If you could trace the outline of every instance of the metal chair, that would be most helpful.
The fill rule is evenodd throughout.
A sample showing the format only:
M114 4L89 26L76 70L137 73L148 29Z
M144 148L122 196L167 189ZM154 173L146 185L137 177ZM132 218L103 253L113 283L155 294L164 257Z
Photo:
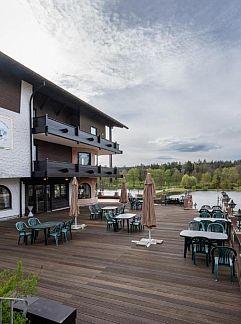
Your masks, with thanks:
M214 273L215 279L217 282L218 280L218 274L219 266L226 266L230 268L230 279L232 283L233 281L233 277L235 277L235 260L237 256L237 255L236 251L232 248L228 247L218 246L214 248L213 248L211 252L212 262L212 273Z

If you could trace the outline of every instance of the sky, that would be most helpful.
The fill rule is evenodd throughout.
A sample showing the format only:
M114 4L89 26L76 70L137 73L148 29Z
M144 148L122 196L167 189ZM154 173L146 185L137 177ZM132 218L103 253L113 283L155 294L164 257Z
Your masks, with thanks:
M129 129L114 128L113 139L119 143L124 154L113 156L113 163L118 166L126 166L177 161L218 160L235 160L241 158L241 88L241 0L0 0L0 50L50 80L126 125Z

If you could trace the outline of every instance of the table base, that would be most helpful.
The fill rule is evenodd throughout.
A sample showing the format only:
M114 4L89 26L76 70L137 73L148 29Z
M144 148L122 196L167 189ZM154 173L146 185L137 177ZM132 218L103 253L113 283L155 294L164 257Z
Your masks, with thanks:
M136 245L139 245L149 247L152 245L161 244L163 243L163 240L149 239L141 238L143 239L139 239L141 240L139 241L132 240L132 243L136 243Z

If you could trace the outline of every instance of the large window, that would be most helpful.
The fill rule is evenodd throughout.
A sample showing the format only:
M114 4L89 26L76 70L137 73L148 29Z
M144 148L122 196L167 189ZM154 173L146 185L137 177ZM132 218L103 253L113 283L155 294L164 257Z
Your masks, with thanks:
M81 166L87 165L91 165L91 154L89 153L84 153L80 152L79 155L79 165L83 165Z
M66 184L54 184L54 198L57 199L62 198L66 198L67 200L67 191Z
M9 189L6 187L2 185L0 185L0 210L9 209L11 208L12 201L11 197L11 193Z
M80 199L84 199L91 198L91 189L90 185L86 183L83 183L79 185L78 192L78 198Z

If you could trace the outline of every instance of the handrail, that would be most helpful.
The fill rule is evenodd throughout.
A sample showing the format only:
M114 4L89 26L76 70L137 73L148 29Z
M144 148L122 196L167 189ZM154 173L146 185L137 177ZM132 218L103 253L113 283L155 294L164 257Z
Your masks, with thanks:
M17 301L23 301L25 305L23 310L23 314L26 318L26 315L28 307L28 301L26 299L20 298L3 297L0 297L0 324L2 324L2 303L4 300L8 300L10 303L10 324L13 324L13 304Z

